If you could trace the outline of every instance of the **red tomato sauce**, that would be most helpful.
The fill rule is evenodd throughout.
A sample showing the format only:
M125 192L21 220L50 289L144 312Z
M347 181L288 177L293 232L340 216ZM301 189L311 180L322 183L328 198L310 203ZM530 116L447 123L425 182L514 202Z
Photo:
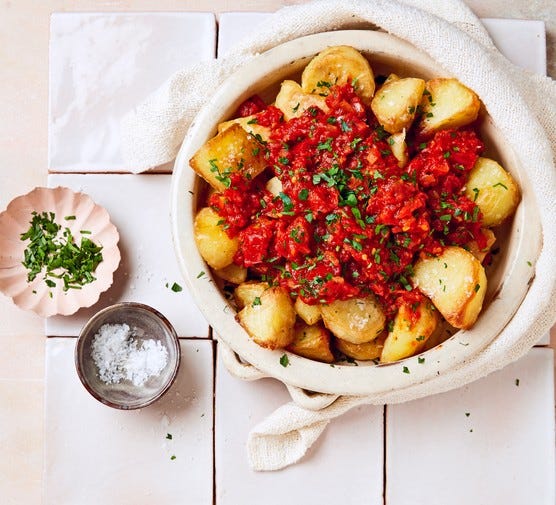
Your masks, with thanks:
M350 84L332 87L327 99L328 113L312 106L297 118L285 121L281 112L273 106L262 106L259 98L251 98L238 109L238 116L256 114L258 124L271 128L270 139L264 145L268 176L261 175L252 182L235 173L228 188L222 193L212 195L208 203L223 217L228 234L239 238L239 248L233 262L246 267L259 278L285 287L294 298L299 297L308 304L326 303L374 293L389 317L401 303L418 303L423 297L411 287L412 266L421 255L437 255L448 245L464 245L475 239L481 248L486 245L481 229L481 214L478 207L462 193L469 173L485 146L472 129L440 131L425 143L408 136L409 163L402 169L392 152L388 134L354 92ZM282 190L276 197L265 188L265 181L274 176L281 182Z

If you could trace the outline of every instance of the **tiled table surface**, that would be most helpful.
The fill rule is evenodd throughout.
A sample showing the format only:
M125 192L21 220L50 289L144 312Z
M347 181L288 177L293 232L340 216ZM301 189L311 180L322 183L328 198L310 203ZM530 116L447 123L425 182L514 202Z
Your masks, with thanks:
M92 309L67 318L53 318L47 321L44 503L54 505L151 503L164 504L222 504L335 503L372 504L385 502L392 505L498 503L510 504L554 504L554 453L553 354L551 349L537 346L524 359L487 378L459 390L398 406L358 408L333 422L300 464L277 473L254 473L249 470L244 447L249 429L289 399L284 386L270 379L248 384L230 376L222 365L207 325L185 291L176 294L165 286L181 279L171 244L168 213L170 174L128 175L119 153L117 127L122 112L145 96L172 71L188 63L223 54L244 31L262 20L265 14L222 14L217 28L213 14L167 14L55 14L51 20L51 68L49 148L49 186L63 185L84 191L108 209L122 236L122 261L114 285ZM139 412L125 413L113 411L91 399L78 382L73 367L74 338L90 313L121 299L151 303L168 316L182 338L183 362L178 381L161 402ZM502 50L515 61L537 72L545 72L543 23L489 20L485 23ZM16 477L6 461L0 470ZM107 65L107 58L116 54L116 65Z

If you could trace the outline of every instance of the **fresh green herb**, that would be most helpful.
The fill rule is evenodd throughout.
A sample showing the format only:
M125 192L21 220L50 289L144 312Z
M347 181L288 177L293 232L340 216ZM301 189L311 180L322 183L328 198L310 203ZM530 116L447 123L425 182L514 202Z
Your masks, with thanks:
M420 337L416 337L416 341L420 341L418 342L424 341L426 337L423 335L418 336Z
M432 117L433 117L433 113L432 112L428 112L426 115L427 118Z
M474 288L474 291L477 292L478 292L480 288L480 284L476 284Z
M317 150L321 151L322 150L326 150L330 152L332 151L332 145L333 138L330 137L324 142L318 144L317 146Z
M256 296L258 297L255 297L252 303L253 308L255 306L261 305L261 301L260 297Z
M30 240L24 251L24 258L22 263L27 269L27 282L33 281L39 273L44 272L44 280L48 287L56 287L56 282L48 278L62 279L64 292L70 289L81 289L83 285L90 283L96 279L93 274L103 258L102 253L102 248L86 237L82 237L80 245L76 243L70 229L66 227L60 235L61 227L55 220L55 214L51 212L33 213L29 229L19 237L23 241Z
M344 119L340 119L340 126L342 131L345 132L351 131L351 127L349 125Z
M258 156L259 152L260 152L260 148L258 147L256 147L252 149L252 152L253 156Z
M257 117L253 118L248 121L247 120L247 124L256 124L258 123L258 119L256 118Z
M476 201L480 192L481 191L477 188L472 188L472 190L474 194L473 201Z
M499 182L495 184L492 187L494 188L499 186L505 188L503 189L508 190L508 187L501 182Z
M298 111L300 104L301 103L297 103L295 107L292 108L292 110L294 113Z
M174 456L173 454L170 458L171 460L175 460L176 458L175 454Z
M172 440L173 436L172 438L172 434L168 433L167 432L166 439L171 440Z
M408 367L406 366L404 366L403 369L403 373L410 374L410 371Z
M171 287L171 290L174 292L181 292L183 289L178 283L174 282Z
M205 272L204 271L200 271L196 278L198 279L204 276L205 274Z
M74 215L68 215L70 216L65 216L64 219L68 221L71 220L75 220L76 218L76 216Z
M283 354L280 358L280 364L284 367L290 366L289 365L289 359L287 355L285 354Z
M527 264L530 268L532 265L531 261L527 261Z
M420 356L418 358L418 362L419 364L423 364L425 362L425 358Z
M303 201L307 200L309 194L308 190L304 188L305 189L300 190L298 194L298 198Z
M324 81L320 80L322 81L318 81L316 85L318 87L324 87L329 88L333 85L331 83L327 81Z
M282 192L281 191L278 195L283 204L285 213L286 212L290 212L293 208L293 204L291 198L286 194Z

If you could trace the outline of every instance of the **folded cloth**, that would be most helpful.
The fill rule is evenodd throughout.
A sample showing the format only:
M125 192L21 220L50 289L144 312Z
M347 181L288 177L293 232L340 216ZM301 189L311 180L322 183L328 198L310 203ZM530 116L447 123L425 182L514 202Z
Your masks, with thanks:
M269 18L254 34L246 38L221 60L201 63L175 74L154 94L124 119L122 134L125 155L129 165L140 171L173 160L187 129L195 114L221 82L247 60L276 45L294 38L319 32L340 29L382 29L409 42L429 54L448 72L477 92L492 118L515 151L516 155L527 169L535 193L527 196L536 200L543 232L543 247L535 266L536 275L525 298L514 317L499 336L472 361L454 367L449 373L404 389L370 397L341 397L331 405L317 412L304 409L293 403L284 405L252 430L248 442L249 461L255 470L276 470L297 462L317 438L330 420L361 404L397 403L456 388L486 375L522 357L553 324L556 313L556 219L556 177L553 154L556 150L556 83L550 79L522 70L511 63L498 52L477 17L459 0L321 0L282 9Z

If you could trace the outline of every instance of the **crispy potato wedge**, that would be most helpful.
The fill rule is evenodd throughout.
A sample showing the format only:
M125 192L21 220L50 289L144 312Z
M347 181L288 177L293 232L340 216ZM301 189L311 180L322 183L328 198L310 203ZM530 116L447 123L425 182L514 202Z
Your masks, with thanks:
M403 169L407 164L409 159L407 145L405 141L406 135L405 128L402 131L394 134L389 137L388 142L390 146L392 152L395 157L398 161L398 166Z
M381 362L387 363L399 360L413 355L421 351L424 347L428 339L433 333L438 325L439 319L438 312L429 301L420 303L414 310L411 305L402 305L399 309L394 319L394 323L385 341L381 356Z
M374 74L368 61L359 51L349 46L334 46L326 49L313 58L303 71L301 81L302 90L306 93L315 93L327 96L330 86L351 82L356 92L368 106L374 94L375 88Z
M376 359L380 357L384 344L384 339L380 337L370 342L355 344L343 339L335 338L334 341L335 348L346 356L350 358L363 361Z
M256 297L260 298L264 292L271 287L266 282L248 281L240 284L235 288L234 293L234 299L238 308L241 309L248 305L252 304Z
M321 305L321 311L323 320L326 327L337 337L355 344L369 342L377 338L384 328L385 320L385 316L383 311L374 297L370 295L365 298L356 298L342 301L338 300L326 305Z
M371 108L376 117L385 130L390 133L396 133L411 126L422 98L423 92L425 89L425 80L416 78L405 78L401 79L393 79L385 83L376 93L371 103Z
M460 127L469 124L477 118L480 107L480 101L477 95L471 90L454 78L437 78L427 82L421 105L423 113L421 120L418 126L419 133L424 136L429 136L440 130Z
M517 206L520 200L520 194L518 186L510 174L495 161L487 158L480 157L471 171L468 180L465 191L466 195L472 200L474 200L480 209L483 216L482 224L486 227L490 227L499 225L507 218L514 213Z
M309 107L316 107L324 111L328 111L328 107L325 102L325 98L321 96L307 93L304 92L299 84L294 81L288 80L284 80L281 85L280 91L276 97L275 106L283 112L285 121L289 120L295 117L300 117Z
M254 136L259 135L263 141L268 141L270 134L270 128L268 127L257 124L257 119L256 115L252 115L244 117L238 118L223 122L218 124L217 129L218 133L221 133L235 124L239 124L245 131Z
M293 341L286 349L301 356L319 361L330 363L335 360L330 348L330 332L320 324L309 325L301 321L294 326L294 337Z
M450 246L446 248L440 256L418 260L414 266L413 284L429 298L444 317L453 327L466 329L471 327L476 321L482 306L487 287L487 281L484 269L478 259L469 252L459 247Z
M190 160L190 165L196 173L202 177L214 188L218 191L224 191L230 184L229 174L239 171L247 178L252 179L265 169L266 163L262 153L261 145L253 136L249 134L238 124L234 124L211 139L200 148Z
M467 244L467 248L470 253L478 259L481 263L491 249L496 240L494 233L488 228L483 228L482 232L486 237L487 243L485 248L480 249L476 241L472 241Z
M400 78L397 74L393 73L392 73L388 75L383 84L384 85L388 84L388 83L396 81L400 79Z
M247 268L232 263L231 264L221 269L215 270L214 273L220 278L229 282L233 284L239 284L245 281L247 276Z
M292 301L287 291L280 287L271 287L264 292L250 304L245 305L237 315L237 319L254 341L261 346L270 349L285 348L294 341L294 327L296 316Z
M239 247L239 243L237 238L230 238L224 229L221 225L222 219L218 213L208 206L199 211L195 217L194 224L194 237L200 253L203 258L213 269L218 270L222 269L232 264L233 258Z
M310 305L304 302L299 298L297 298L294 305L295 310L299 317L309 325L313 325L317 323L322 317L321 312L321 305Z

